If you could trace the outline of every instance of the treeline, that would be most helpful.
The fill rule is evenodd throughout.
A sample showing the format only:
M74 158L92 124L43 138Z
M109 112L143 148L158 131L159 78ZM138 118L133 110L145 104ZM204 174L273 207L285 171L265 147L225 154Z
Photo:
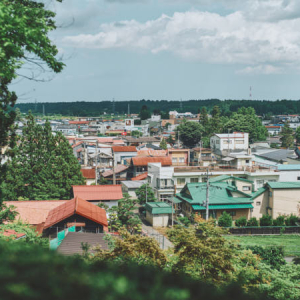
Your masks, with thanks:
M19 103L15 106L20 109L22 113L26 113L30 110L34 113L42 114L44 110L46 115L52 115L59 114L67 116L98 116L104 113L127 114L129 105L130 113L138 114L141 110L142 106L146 105L149 110L156 113L163 112L168 112L172 110L175 110L179 112L187 112L198 113L202 107L206 107L207 111L210 113L215 105L219 106L222 115L229 116L232 112L236 112L241 107L253 107L258 115L283 114L295 114L300 113L300 100L295 101L291 100L285 100L269 101L265 100L261 101L257 100L227 100L223 101L216 99L179 101L167 100L143 100L137 101L116 101L114 106L112 101L90 102L83 101L79 102L27 103Z

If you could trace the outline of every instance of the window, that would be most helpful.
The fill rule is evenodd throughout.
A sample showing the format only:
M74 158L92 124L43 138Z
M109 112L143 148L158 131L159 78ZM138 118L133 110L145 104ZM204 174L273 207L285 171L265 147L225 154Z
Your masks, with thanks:
M177 158L176 157L172 157L172 163L177 163Z
M235 144L244 144L244 140L235 140Z
M246 163L249 163L249 160L246 160Z
M260 200L259 202L258 200L256 203L256 206L260 206L261 204Z
M185 178L178 178L177 180L177 184L180 185L184 185L185 183Z
M300 180L300 177L297 177L297 180Z
M244 191L250 191L250 186L243 186L242 189Z
M271 196L272 198L272 194L273 194L271 190L269 193L270 198Z
M199 181L199 179L197 178L191 178L190 181L192 183L198 183Z
M184 157L179 157L179 161L180 163L184 163L185 161Z

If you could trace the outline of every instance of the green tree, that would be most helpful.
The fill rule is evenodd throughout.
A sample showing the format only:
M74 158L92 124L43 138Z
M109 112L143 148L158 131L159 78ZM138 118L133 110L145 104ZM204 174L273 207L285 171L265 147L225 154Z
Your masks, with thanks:
M228 132L229 129L232 132L245 132L249 133L249 140L253 142L256 141L262 141L266 140L267 134L268 136L267 130L263 125L260 119L256 116L255 111L251 106L247 108L243 107L238 110L238 113L233 113L228 121L224 125L224 132Z
M141 120L145 120L150 118L151 117L151 113L148 109L146 105L143 105L140 112L139 116Z
M206 108L207 107L202 107L202 108L200 112L200 116L199 121L204 128L206 128L209 122L208 115Z
M2 0L0 3L0 10L1 14L0 23L0 97L0 147L7 143L8 132L15 119L15 112L12 111L17 99L16 93L8 91L8 86L12 80L19 76L18 70L24 65L31 70L30 75L27 73L23 73L23 77L32 79L36 79L37 73L43 72L47 68L57 73L62 70L64 64L56 58L58 51L55 45L53 44L48 36L49 32L56 28L54 20L55 14L49 10L45 9L45 5L39 1L29 0L12 0L8 1Z
M218 221L218 225L221 227L231 227L232 225L232 218L230 214L228 214L225 210L219 218Z
M141 231L141 221L134 211L138 208L136 206L137 202L131 198L129 194L125 194L123 199L118 201L118 206L113 206L112 208L108 209L109 217L108 221L109 225L109 230L112 232L119 231L121 227L125 227L128 231L132 233Z
M15 210L15 207L12 205L7 206L5 203L1 202L0 205L0 225L9 221L13 221L17 215L18 214ZM1 230L1 226L0 228Z
M167 148L167 144L165 138L162 138L162 139L159 146L161 149L166 150Z
M300 144L300 127L297 127L296 131L295 132L296 143L299 144Z
M131 136L138 137L140 137L144 134L143 133L137 130L135 130L131 132Z
M84 179L80 171L80 167L70 145L64 136L60 132L53 136L49 122L46 122L44 127L36 124L31 113L27 118L27 126L24 127L18 144L9 152L10 158L6 164L6 176L1 184L4 200L15 200L21 197L34 200L61 199L70 199L72 195L72 185L77 185L84 184Z
M204 129L202 125L200 123L183 120L183 121L176 129L176 131L177 137L179 133L179 136L180 140L183 144L186 147L191 148L198 144L201 139Z
M166 142L172 145L176 142L175 141L173 137L171 136L173 135L169 135L166 141L168 141Z
M293 147L294 145L294 141L293 130L290 126L289 122L285 122L285 123L280 134L281 137L280 140L282 144L282 147L289 148Z
M143 184L141 187L136 190L136 194L138 199L139 204L142 205L146 203L147 202L155 202L156 200L153 190L148 184Z

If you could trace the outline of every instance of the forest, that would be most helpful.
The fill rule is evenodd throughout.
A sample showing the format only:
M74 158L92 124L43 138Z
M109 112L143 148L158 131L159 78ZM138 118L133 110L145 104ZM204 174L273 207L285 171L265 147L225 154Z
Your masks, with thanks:
M283 114L295 114L300 113L300 100L279 100L275 101L259 100L220 100L216 99L198 100L179 101L171 100L145 100L143 99L138 101L116 101L114 105L112 101L87 102L83 101L77 102L61 102L29 103L19 103L14 107L18 107L22 113L26 113L30 110L35 114L42 114L44 109L46 115L80 116L98 116L105 113L126 114L128 113L128 105L131 113L136 114L140 112L142 107L146 105L149 110L154 113L167 112L174 110L181 112L187 112L198 113L205 106L207 110L210 113L215 105L219 106L222 115L229 116L232 112L236 112L241 107L253 107L258 115Z

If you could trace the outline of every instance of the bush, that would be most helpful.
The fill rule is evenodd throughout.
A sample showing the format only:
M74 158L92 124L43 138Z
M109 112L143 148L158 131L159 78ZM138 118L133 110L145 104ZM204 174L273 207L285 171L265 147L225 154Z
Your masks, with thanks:
M253 217L247 221L247 226L250 227L258 227L258 220L254 217Z
M235 221L235 225L238 227L245 227L247 223L247 221L246 217L241 217Z
M178 217L178 221L185 225L185 226L189 226L191 223L191 222L188 217Z
M272 217L269 215L263 215L260 219L260 226L272 226L273 222Z
M299 220L297 216L292 214L288 217L287 217L285 221L287 227L288 226L294 226L298 225L295 223L299 221Z
M265 263L276 269L280 269L281 266L286 264L286 262L284 259L284 252L283 247L279 246L270 246L266 247L258 246L248 246L245 248L249 249L255 254L259 255L264 263Z
M278 216L277 218L273 220L273 226L285 226L285 217L283 216Z
M229 214L224 211L218 220L218 225L221 227L232 227L232 218Z

